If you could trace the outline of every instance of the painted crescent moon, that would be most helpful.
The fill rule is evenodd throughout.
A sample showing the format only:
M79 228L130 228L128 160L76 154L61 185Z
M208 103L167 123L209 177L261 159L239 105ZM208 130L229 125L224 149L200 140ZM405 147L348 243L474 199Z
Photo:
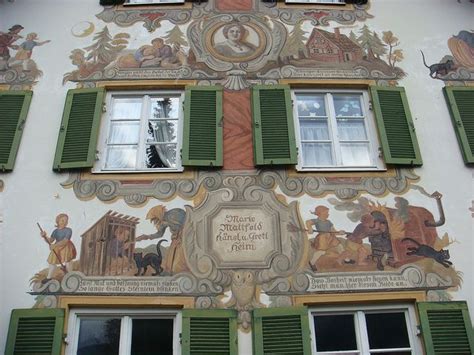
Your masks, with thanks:
M77 37L81 38L86 37L93 33L95 29L95 25L91 22L87 21L83 21L73 26L71 30L71 34L75 37Z

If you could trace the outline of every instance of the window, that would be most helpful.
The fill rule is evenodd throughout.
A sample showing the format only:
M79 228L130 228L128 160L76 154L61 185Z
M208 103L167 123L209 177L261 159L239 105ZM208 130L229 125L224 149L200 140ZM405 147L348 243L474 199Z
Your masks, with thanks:
M95 163L94 171L137 171L160 170L182 170L179 153L181 146L182 122L182 108L183 94L179 92L158 92L136 93L124 92L120 93L108 92L106 119L102 120L101 133L99 140L99 160Z
M373 119L368 107L368 93L364 91L329 91L293 91L294 113L296 130L298 141L299 154L298 169L307 170L322 168L327 169L383 169L383 164L378 155L378 142L375 132L375 127Z
M181 353L181 348L179 340L179 334L181 330L181 314L174 310L140 310L86 309L72 309L69 316L69 329L68 329L66 354L88 355L101 354L147 354L156 353L158 348L160 355L177 355Z
M159 91L137 92L124 91L106 93L105 88L81 89L72 89L68 91L59 133L53 166L53 170L92 168L94 172L134 172L181 171L183 166L196 166L217 167L222 166L223 145L222 110L222 86L188 86L184 91ZM108 110L103 107L105 98L108 98Z
M419 342L416 336L416 320L413 306L408 305L388 305L384 306L367 306L356 308L351 307L319 308L310 310L311 319L310 324L313 342L312 346L316 354L418 354L422 353Z

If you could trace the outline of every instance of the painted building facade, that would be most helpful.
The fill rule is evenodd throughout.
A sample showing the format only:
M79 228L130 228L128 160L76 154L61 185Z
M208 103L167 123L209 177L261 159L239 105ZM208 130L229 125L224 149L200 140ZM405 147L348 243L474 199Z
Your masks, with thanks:
M474 299L472 258L474 131L474 61L473 4L469 2L421 0L412 1L374 0L366 4L287 4L283 1L235 0L184 1L180 4L100 5L98 0L68 1L0 1L0 254L1 305L0 350L45 349L43 353L150 353L177 354L210 353L212 349L224 354L309 354L349 351L367 354L372 351L429 354L458 347L459 353L470 354L473 348L471 322ZM452 320L460 322L459 331L443 332ZM41 330L39 343L29 327Z

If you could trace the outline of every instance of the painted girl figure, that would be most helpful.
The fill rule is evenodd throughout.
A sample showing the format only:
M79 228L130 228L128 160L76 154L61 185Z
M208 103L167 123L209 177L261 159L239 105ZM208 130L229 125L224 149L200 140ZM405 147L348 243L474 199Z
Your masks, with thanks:
M24 71L28 70L29 68L28 64L30 63L32 53L34 47L43 45L50 42L50 40L41 41L43 42L38 41L38 37L37 33L32 32L27 35L26 39L23 43L18 46L19 47L13 61L11 61L10 66L21 65Z
M231 23L223 26L223 34L226 39L225 41L214 44L214 49L220 54L227 57L245 57L251 55L255 52L256 48L255 46L245 40L248 34L248 32L242 24L238 23Z
M72 262L76 256L76 249L71 240L72 236L72 232L71 228L67 227L69 216L66 214L62 213L56 216L56 229L52 232L49 238L46 231L42 230L41 235L48 243L50 247L50 253L47 260L49 265L47 278L42 281L44 283L48 282L53 276L57 266L59 264L65 273L72 271Z

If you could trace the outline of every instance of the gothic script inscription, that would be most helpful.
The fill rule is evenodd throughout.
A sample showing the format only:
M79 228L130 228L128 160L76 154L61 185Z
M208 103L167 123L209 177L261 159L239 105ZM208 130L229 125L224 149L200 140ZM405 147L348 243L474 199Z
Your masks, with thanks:
M253 209L230 209L224 208L212 219L212 237L211 248L222 259L223 263L244 262L254 262L259 263L264 261L269 252L275 249L275 242L274 223L272 220L272 216L261 210Z

